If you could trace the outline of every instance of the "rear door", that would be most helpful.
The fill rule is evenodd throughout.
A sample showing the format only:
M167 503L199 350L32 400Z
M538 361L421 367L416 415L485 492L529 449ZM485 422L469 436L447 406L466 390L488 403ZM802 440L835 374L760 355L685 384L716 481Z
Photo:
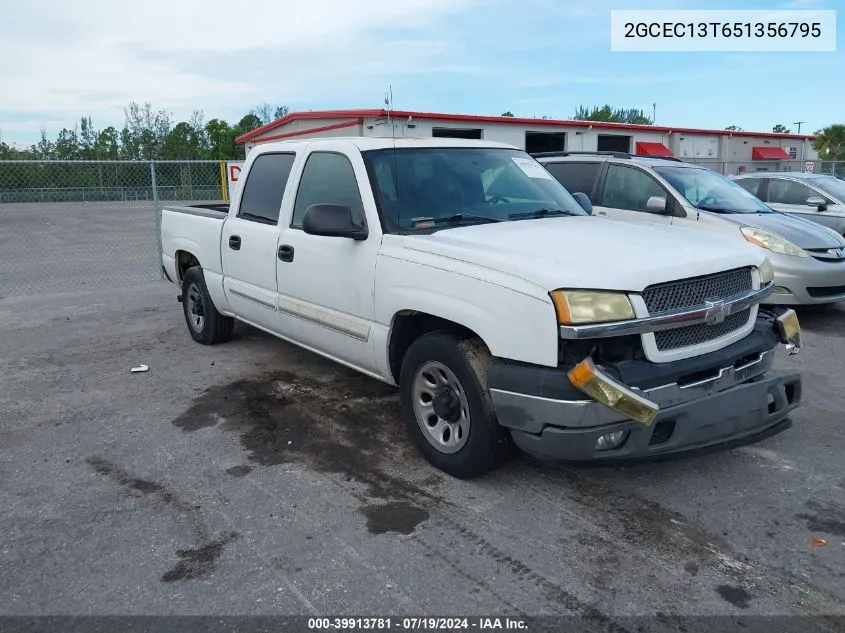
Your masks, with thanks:
M279 239L279 257L276 262L279 298L279 321L282 334L309 348L361 369L375 372L375 358L372 337L374 314L374 282L376 261L381 242L381 228L363 160L358 150L347 143L324 144L306 156L296 188L287 199L284 224ZM302 220L307 208L315 204L337 204L347 206L368 228L369 236L364 240L306 234L302 229Z
M224 287L228 300L236 315L245 321L273 331L277 328L276 246L279 234L278 220L284 194L296 155L290 152L260 154L248 169L246 180L238 190L239 198L235 202L237 212L229 217L225 223L220 247L224 274Z
M658 182L655 178L644 170L615 163L609 163L605 177L599 187L594 204L593 215L604 216L617 220L672 225L672 216L668 213L648 212L647 207L649 199L656 197L664 199L670 210L675 203L674 199L665 187Z
M785 178L768 178L764 201L771 207L776 210L789 213L819 223L835 230L839 227L839 219L829 211L820 211L817 205L806 204L809 198L823 198L830 203L830 198L804 183L797 180Z

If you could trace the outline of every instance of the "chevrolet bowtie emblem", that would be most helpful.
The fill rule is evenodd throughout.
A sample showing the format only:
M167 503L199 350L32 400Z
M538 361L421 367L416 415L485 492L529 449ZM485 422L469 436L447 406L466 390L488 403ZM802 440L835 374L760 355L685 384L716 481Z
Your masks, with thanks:
M712 325L723 322L730 312L730 309L726 306L724 301L720 300L705 300L705 324Z

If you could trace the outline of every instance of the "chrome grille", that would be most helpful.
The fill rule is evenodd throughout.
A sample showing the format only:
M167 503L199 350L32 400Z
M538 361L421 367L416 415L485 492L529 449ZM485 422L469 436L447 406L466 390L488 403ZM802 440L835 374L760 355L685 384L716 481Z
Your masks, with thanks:
M706 301L723 300L752 290L752 277L750 268L742 268L711 275L651 286L645 289L642 295L650 315L682 309L691 309L705 305ZM698 345L724 337L746 325L750 317L751 308L728 316L721 323L711 324L700 324L654 332L656 346L659 351L668 351Z
M662 312L686 308L692 308L704 305L706 300L724 299L752 290L752 277L750 268L742 268L703 277L682 280L651 286L643 291L642 295L650 315Z
M717 339L743 327L748 321L750 314L750 308L729 316L721 323L711 325L705 324L700 324L674 329L659 331L654 333L656 345L659 351L667 351L704 343Z

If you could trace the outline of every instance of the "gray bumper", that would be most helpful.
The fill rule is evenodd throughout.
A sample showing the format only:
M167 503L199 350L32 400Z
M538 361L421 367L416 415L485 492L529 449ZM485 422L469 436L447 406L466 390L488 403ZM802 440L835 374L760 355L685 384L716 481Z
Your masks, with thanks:
M845 300L845 260L838 261L834 260L820 261L812 257L804 258L776 254L769 256L775 273L776 291L765 299L763 303L771 305L807 305L831 303Z
M775 350L768 350L738 367L731 365L704 380L682 386L668 383L638 392L660 405L660 412L652 424L646 427L599 403L580 395L575 399L556 399L493 388L491 392L499 423L510 428L515 443L525 452L554 460L584 461L630 459L684 452L721 444L765 436L787 427L787 416L801 402L802 386L800 374L781 375L770 372ZM602 435L627 430L628 437L620 447L609 450L596 450L596 443Z

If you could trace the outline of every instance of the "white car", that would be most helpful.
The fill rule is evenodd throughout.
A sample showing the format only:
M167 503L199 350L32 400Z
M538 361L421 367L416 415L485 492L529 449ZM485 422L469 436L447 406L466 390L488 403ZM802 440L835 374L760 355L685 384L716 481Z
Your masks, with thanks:
M758 304L773 291L772 270L764 251L714 237L703 249L695 232L671 227L638 226L592 218L538 162L512 145L448 139L335 138L266 143L250 151L230 208L176 207L161 210L161 261L165 275L179 287L189 333L200 344L220 343L231 337L235 318L399 388L404 421L419 450L437 467L457 477L479 475L503 460L512 441L529 453L554 459L587 460L651 456L737 441L752 441L789 427L789 414L801 400L801 377L771 371L779 342L797 351L801 331L792 310L767 311Z

